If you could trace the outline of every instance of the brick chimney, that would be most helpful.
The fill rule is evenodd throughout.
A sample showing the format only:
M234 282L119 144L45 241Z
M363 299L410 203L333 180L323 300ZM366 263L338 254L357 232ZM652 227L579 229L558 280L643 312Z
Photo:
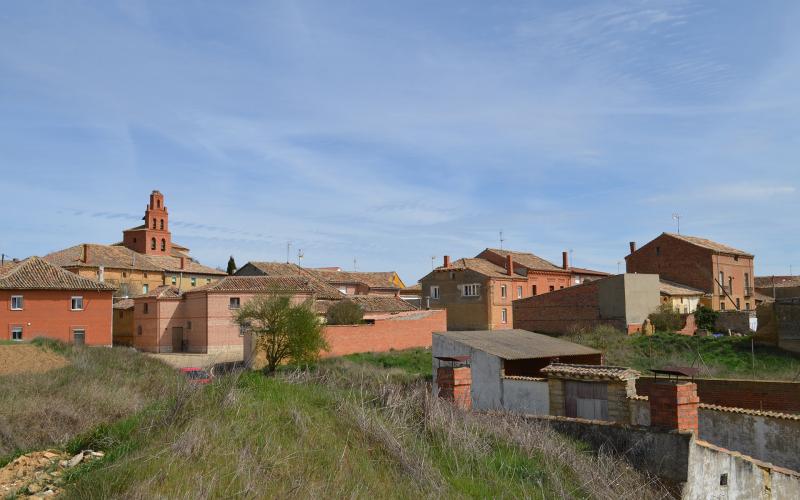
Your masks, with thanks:
M569 255L567 251L563 251L562 254L562 267L565 271L569 269Z
M513 276L514 272L514 266L513 259L511 254L510 254L506 256L506 267L507 273L509 276Z
M180 259L180 269L185 269L185 257L181 256Z
M437 377L436 381L438 386L439 397L452 402L457 406L467 410L471 409L472 400L471 397L471 367L456 367L446 366L437 368Z
M635 252L636 250L636 243L635 241L631 241L629 244L631 254Z
M88 263L89 257L89 244L83 244L82 249L82 253L81 262L86 263Z
M449 255L445 255L443 258L443 267L448 268L449 268L451 264L450 261L450 257Z
M699 398L697 394L697 386L694 382L672 381L663 380L652 385L649 396L651 426L672 430L698 432L698 414Z

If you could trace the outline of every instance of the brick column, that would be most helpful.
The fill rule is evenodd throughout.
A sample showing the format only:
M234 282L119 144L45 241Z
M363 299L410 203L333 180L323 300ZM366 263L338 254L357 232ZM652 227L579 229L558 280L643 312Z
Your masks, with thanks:
M699 399L697 395L697 387L695 383L670 381L659 381L651 386L649 397L651 426L684 431L698 432L698 411Z
M471 409L471 369L468 367L439 367L437 370L437 382L439 393L439 397L450 401L464 409Z

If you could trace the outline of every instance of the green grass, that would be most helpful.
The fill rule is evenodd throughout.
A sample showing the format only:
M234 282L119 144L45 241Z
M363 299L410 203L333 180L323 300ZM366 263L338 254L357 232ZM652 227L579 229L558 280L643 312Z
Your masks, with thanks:
M652 336L629 336L612 329L603 328L592 332L576 333L563 338L603 350L608 364L626 366L645 371L651 368L660 368L667 365L690 366L699 368L703 377L787 380L800 380L800 356L774 347L756 344L751 345L751 337L692 337L668 333L658 333Z
M430 349L418 348L405 350L384 352L385 353L363 353L348 355L343 358L357 363L366 364L389 369L394 368L402 370L411 375L417 375L430 380L432 379L432 355Z

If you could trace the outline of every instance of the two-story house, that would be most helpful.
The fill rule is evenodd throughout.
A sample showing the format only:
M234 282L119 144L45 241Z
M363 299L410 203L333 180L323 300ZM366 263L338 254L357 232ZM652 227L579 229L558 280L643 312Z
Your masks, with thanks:
M637 273L658 274L663 279L701 290L706 294L699 300L701 304L718 311L733 310L754 310L756 301L753 281L754 255L708 239L671 233L664 233L637 250L635 241L630 243L630 254L625 257L627 273Z

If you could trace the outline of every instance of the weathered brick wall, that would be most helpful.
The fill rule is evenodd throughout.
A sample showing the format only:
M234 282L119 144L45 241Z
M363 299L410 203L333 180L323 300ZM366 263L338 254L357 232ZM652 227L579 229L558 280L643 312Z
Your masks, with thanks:
M709 379L695 379L698 394L701 403L723 406L794 413L800 413L800 382L763 381L743 380ZM654 378L639 378L636 383L636 388L639 395L650 396Z
M432 333L436 331L447 331L447 312L443 310L429 310L404 313L384 319L377 319L374 324L358 325L347 325L325 326L324 333L330 347L330 351L324 352L322 357L331 357L364 352L380 352L418 347L430 347L432 342Z
M795 352L800 352L800 300L796 299L785 299L775 303L775 309L776 327L778 339L778 346L783 349Z
M745 333L750 332L749 313L744 311L726 311L720 312L715 324L715 330L724 332L730 329L732 332Z
M698 412L699 400L696 390L696 384L689 382L674 382L663 380L650 386L649 402L650 406L650 426L673 430L698 432Z
M451 367L439 367L437 370L437 382L439 393L439 397L450 401L462 408L471 409L472 405L471 388L471 369L468 367Z

